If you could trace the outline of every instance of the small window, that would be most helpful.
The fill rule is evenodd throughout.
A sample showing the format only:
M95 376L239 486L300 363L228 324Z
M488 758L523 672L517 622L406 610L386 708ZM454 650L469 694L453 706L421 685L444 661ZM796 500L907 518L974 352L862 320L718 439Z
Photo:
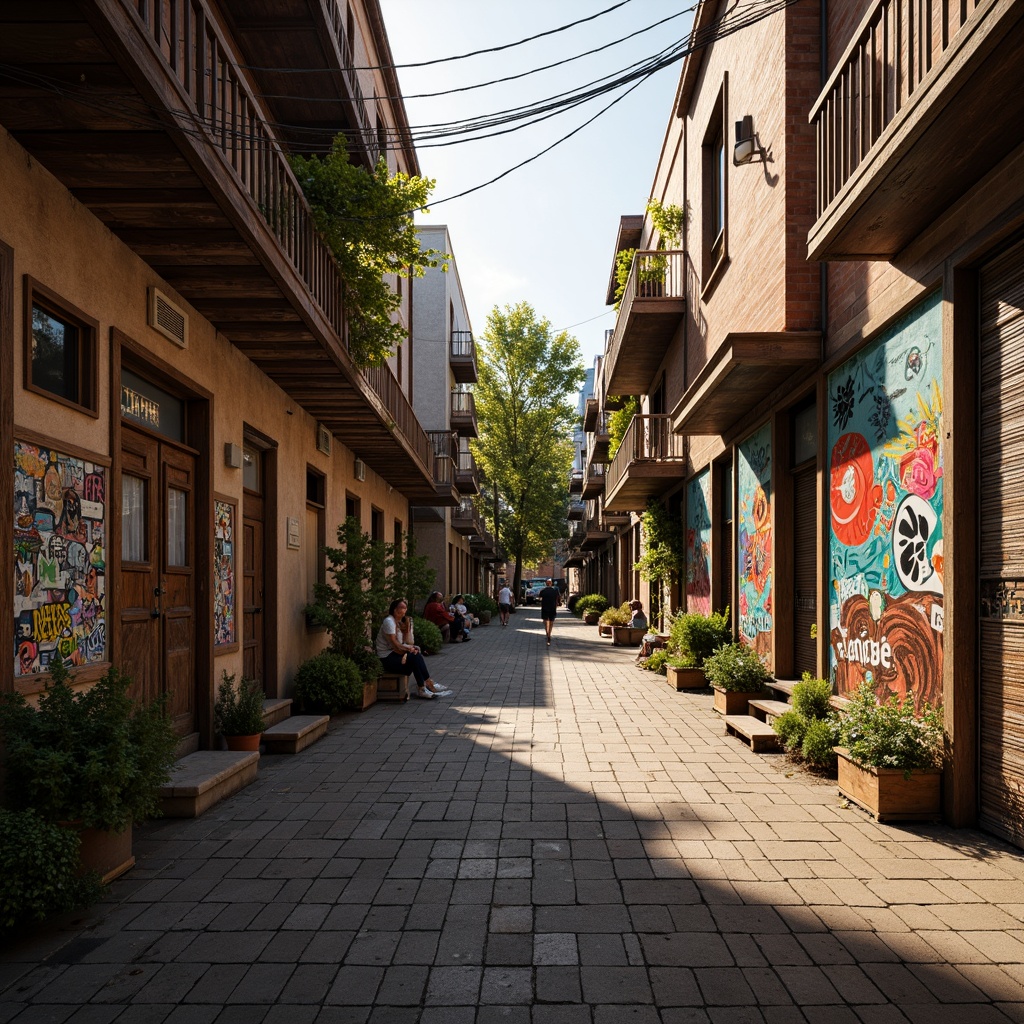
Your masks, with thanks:
M726 85L724 81L705 131L701 154L702 160L703 199L702 224L702 286L707 287L727 258L727 197L725 107Z
M98 323L30 278L26 277L25 382L26 389L45 395L67 405L96 415L96 342Z
M305 593L311 602L315 596L314 589L316 584L326 582L326 563L324 549L326 542L326 513L325 509L326 481L324 475L307 466L306 479L306 514L305 518L306 534L304 547L305 559Z
M253 493L262 493L262 454L260 450L246 443L243 448L243 488Z
M371 513L371 539L374 541L384 541L384 512L376 508L372 508Z
M361 503L359 499L351 494L347 494L345 503L346 511L346 518L354 518L361 523Z

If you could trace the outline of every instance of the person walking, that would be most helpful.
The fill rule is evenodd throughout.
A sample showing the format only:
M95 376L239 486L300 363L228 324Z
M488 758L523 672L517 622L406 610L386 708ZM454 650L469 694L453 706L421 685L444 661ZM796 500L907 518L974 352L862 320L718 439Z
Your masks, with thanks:
M540 591L539 596L541 607L541 617L544 624L547 646L551 645L552 630L557 607L560 603L560 593L553 585L553 580L549 578L546 582L546 586Z
M508 623L510 613L513 602L513 596L510 588L507 584L499 590L498 595L499 614L502 627L506 627Z

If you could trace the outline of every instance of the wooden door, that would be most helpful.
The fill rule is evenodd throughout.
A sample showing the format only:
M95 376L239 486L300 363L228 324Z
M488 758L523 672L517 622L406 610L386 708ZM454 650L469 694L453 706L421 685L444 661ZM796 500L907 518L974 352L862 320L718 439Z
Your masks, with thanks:
M122 544L118 665L133 678L133 696L149 700L168 692L175 731L182 736L196 732L194 519L194 496L195 456L144 433L126 427L122 428Z
M264 594L265 581L264 500L261 495L246 490L244 497L243 521L243 676L263 683L265 679Z
M1024 244L1020 244L981 271L980 518L980 755L980 821L983 826L1024 845Z

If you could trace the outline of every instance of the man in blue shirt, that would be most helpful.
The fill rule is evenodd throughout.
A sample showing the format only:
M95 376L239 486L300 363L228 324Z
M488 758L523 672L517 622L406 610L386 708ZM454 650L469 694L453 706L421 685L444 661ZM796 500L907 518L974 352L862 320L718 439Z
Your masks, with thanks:
M546 586L540 591L539 595L541 606L541 617L544 624L547 646L550 646L553 624L556 612L556 608L560 603L560 593L553 585L553 581L549 577L546 581Z

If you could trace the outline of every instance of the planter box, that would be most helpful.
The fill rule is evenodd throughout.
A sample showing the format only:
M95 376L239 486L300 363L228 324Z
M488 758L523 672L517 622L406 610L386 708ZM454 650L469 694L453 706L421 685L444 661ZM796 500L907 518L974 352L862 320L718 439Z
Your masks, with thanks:
M642 642L643 638L647 631L647 628L634 628L627 626L614 626L612 630L613 646L639 647Z
M609 624L609 625L599 623L599 636L611 638L612 634L613 627Z
M378 681L375 679L369 682L364 682L362 704L359 710L364 711L371 706L377 701L377 695Z
M102 882L106 884L128 871L136 863L132 851L132 826L130 825L122 832L118 833L97 829L83 829L78 832L81 841L79 860L83 874L95 872L100 875Z
M707 683L703 668L693 667L680 668L667 665L666 670L667 680L670 686L677 691L707 687Z
M914 770L907 779L902 770L861 766L850 760L846 749L837 747L839 792L852 802L865 809L879 821L931 821L941 819L941 770Z
M228 751L237 751L250 752L259 750L262 734L257 732L256 734L240 736L241 735L225 736L224 738Z
M714 690L714 711L724 715L738 715L747 714L749 701L763 696L764 690L752 692L734 692L726 691L716 686Z
M596 625L599 623L600 613L596 611L585 612L583 619L584 623L588 625Z
M482 610L479 615L480 625L488 625L491 621L492 615L490 611L486 610Z

